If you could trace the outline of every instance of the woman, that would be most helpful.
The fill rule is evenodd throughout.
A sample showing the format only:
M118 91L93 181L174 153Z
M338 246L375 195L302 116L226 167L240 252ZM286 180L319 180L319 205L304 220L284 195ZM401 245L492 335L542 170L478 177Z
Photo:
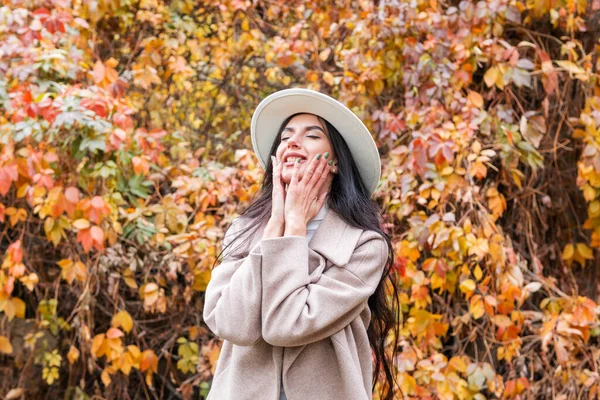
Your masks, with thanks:
M380 178L380 162L377 148L367 128L347 107L330 97L314 91L296 88L279 91L263 100L252 117L251 134L254 149L262 165L266 169L261 191L246 211L232 223L224 238L222 263L214 269L205 296L204 319L209 328L224 341L208 398L212 400L257 399L272 400L371 399L375 379L383 374L386 384L382 399L393 399L395 372L392 361L397 346L398 328L395 318L398 308L398 298L389 268L393 263L393 253L389 237L381 230L378 207L369 199ZM392 356L384 353L391 332L394 339ZM388 304L385 286L393 288L392 304Z

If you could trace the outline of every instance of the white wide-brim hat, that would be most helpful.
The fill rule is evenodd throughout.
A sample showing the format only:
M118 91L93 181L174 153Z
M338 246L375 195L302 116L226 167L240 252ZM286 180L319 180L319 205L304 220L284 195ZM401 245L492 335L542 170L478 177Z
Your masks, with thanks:
M251 123L251 137L254 150L263 168L267 166L270 156L270 151L273 143L283 122L290 116L299 113L309 113L322 117L337 129L347 144L360 173L361 178L370 194L374 192L378 184L381 174L381 164L378 150L375 142L366 126L350 109L340 102L329 96L316 91L300 88L293 88L279 91L272 94L261 101L254 112Z

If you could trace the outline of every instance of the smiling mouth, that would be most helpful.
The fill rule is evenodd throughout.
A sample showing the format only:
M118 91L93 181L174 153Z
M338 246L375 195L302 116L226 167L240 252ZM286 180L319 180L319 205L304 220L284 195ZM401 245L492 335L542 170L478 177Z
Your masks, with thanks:
M284 162L284 167L287 166L293 166L297 161L297 157L293 159L294 160ZM302 164L306 162L306 159L301 159L300 164Z

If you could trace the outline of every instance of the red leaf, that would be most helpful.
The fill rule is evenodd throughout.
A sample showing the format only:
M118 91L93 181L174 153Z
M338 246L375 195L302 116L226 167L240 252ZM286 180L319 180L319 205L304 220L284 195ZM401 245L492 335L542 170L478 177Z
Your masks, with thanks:
M100 227L96 226L92 226L90 230L92 239L97 242L102 243L104 239L104 233L102 229Z
M104 80L105 74L105 67L102 61L98 60L95 64L93 69L93 73L94 83L98 84Z
M16 165L12 164L14 165L6 166L0 169L0 195L5 196L10 189L12 182L17 180L18 176L18 171Z
M91 248L93 240L90 231L90 229L82 229L84 230L79 230L77 234L77 240L81 243L83 247L85 252L89 252Z

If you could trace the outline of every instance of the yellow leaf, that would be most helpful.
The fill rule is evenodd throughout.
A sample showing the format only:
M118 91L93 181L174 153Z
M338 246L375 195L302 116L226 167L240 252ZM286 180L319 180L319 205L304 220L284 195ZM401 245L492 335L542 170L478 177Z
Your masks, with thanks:
M211 276L211 270L207 269L206 270L197 272L194 275L194 282L192 288L192 289L198 291L205 291L210 280Z
M73 227L77 228L78 229L86 229L90 227L91 226L90 222L86 219L78 219L72 223Z
M582 68L578 65L570 61L566 60L557 60L556 63L567 71L571 74L586 74L586 70Z
M101 379L103 383L105 386L109 386L111 382L110 374L108 373L107 369L104 369L101 374Z
M573 245L574 244L570 244L566 245L563 251L562 258L562 259L566 261L572 259L574 255L574 251L575 249Z
M0 353L8 354L12 354L13 350L13 346L8 338L4 336L0 336Z
M476 282L471 279L466 279L460 283L459 288L463 293L469 293L474 291L476 287Z
M80 353L78 349L74 346L71 346L69 351L67 355L68 361L69 359L70 364L74 364L78 359L80 355Z
M484 80L486 84L488 87L492 87L494 85L498 78L499 72L497 67L496 66L492 66L491 68L487 70L484 76Z
M47 385L52 385L55 380L59 378L59 371L57 367L45 367L44 369L43 367L43 372L42 376L44 380L49 384Z
M583 259L590 260L594 258L593 253L593 251L584 243L577 243L576 247L579 254Z
M33 273L29 274L31 275L25 276L24 276L19 279L24 286L26 286L29 291L33 291L34 287L39 281L37 274Z
M481 296L477 294L475 294L470 300L469 310L475 319L478 319L482 317L485 312L485 309Z
M125 310L120 310L117 314L113 316L111 323L112 327L117 328L122 327L125 332L128 333L132 330L133 324L132 318L129 313Z
M83 282L87 279L87 270L85 264L78 260L75 264L72 260L64 259L57 263L61 268L61 277L65 280L70 284L75 280Z
M129 269L126 269L123 273L123 277L125 282L127 286L133 289L137 289L139 287L138 286L135 280L133 272Z
M13 297L7 301L5 307L4 311L10 322L15 316L22 319L25 317L25 313L26 307L24 302L19 298Z
M473 272L476 279L479 281L481 280L483 274L481 269L479 265L476 265L476 266Z

